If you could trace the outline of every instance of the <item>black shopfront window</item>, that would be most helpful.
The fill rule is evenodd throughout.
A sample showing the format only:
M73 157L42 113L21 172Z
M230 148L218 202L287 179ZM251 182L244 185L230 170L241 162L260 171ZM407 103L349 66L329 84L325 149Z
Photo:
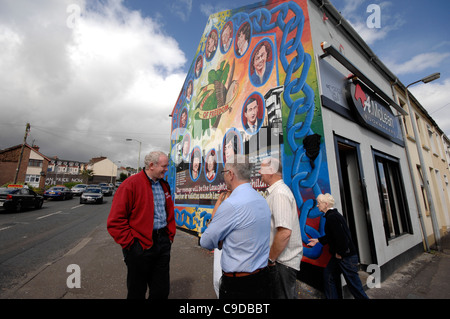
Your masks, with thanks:
M412 233L412 229L410 220L409 213L403 181L400 169L399 160L383 153L375 151L373 152L377 175L378 190L380 202L382 210L384 228L387 241L407 233Z

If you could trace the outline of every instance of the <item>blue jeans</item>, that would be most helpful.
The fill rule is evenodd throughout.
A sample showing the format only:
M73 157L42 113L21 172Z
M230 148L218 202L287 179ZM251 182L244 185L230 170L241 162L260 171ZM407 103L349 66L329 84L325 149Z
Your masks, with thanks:
M324 276L325 294L327 299L337 299L342 298L340 274L342 273L346 281L349 290L356 299L368 299L368 297L365 293L358 274L358 258L357 254L352 256L342 257L342 259L338 259L334 256L332 256L324 271Z

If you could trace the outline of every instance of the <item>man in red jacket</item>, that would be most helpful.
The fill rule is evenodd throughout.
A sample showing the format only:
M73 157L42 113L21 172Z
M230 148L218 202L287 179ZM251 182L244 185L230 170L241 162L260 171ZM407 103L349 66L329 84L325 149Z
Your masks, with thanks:
M127 266L127 299L145 298L148 286L150 299L167 299L170 291L170 281L169 272L170 252L176 229L174 214L174 207L169 186L163 178L168 169L168 158L165 153L157 151L149 153L145 158L145 170L126 179L120 186L115 193L107 223L108 232L123 249L124 260Z

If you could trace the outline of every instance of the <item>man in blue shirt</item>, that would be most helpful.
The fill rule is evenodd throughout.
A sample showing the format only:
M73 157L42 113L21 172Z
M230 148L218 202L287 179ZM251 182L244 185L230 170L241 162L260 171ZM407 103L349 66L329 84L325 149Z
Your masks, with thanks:
M267 268L269 253L271 211L264 197L254 190L250 184L251 168L246 157L242 155L236 155L233 161L227 161L223 172L225 182L228 188L232 193L219 207L210 224L202 236L200 242L201 246L208 249L222 248L221 266L223 273L219 293L219 299L260 298L270 298L269 275Z

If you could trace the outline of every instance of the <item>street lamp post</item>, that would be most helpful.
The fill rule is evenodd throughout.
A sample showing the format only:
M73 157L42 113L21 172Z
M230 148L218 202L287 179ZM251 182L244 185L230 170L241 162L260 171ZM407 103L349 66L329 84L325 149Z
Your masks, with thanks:
M126 141L133 141L133 140L139 143L139 153L138 158L137 173L139 172L140 164L140 160L141 148L142 142L135 139L127 138Z
M423 155L420 137L417 126L415 114L412 109L409 97L408 87L420 82L428 83L437 79L440 77L440 73L435 73L430 75L412 83L406 86L405 91L409 114L410 114L411 118L416 146L418 152L420 164L420 169L421 169L424 181L424 185L427 195L434 235L436 243L437 250L440 251L441 249L439 227L437 220L435 208L433 199L431 189L429 184L428 171Z
M115 173L116 180L117 182L117 166L114 161L110 161L112 162L112 166L111 179L110 183L112 183L113 178L114 174L114 168L116 165L116 175ZM121 163L121 161L117 161L117 163Z

